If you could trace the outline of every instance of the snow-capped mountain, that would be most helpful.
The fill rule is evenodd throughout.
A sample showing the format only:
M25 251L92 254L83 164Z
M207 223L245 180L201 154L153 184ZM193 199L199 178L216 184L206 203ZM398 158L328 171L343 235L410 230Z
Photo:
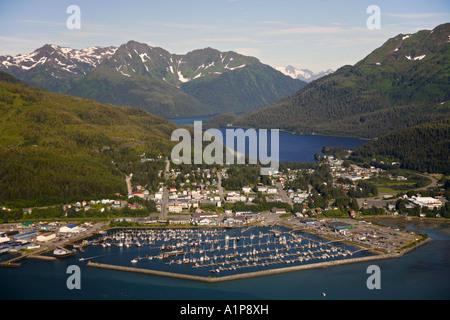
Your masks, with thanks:
M333 70L329 69L325 71L322 71L318 73L315 73L308 69L298 69L290 65L286 66L276 67L275 69L281 72L286 75L291 77L294 79L298 79L303 81L308 82L308 83L334 72Z
M183 54L173 54L163 49L134 41L129 41L118 48L115 53L74 85L67 93L107 103L142 107L155 114L167 117L189 116L196 113L240 112L260 108L296 91L307 83L293 79L260 62L257 58L242 55L232 51L222 52L212 48L199 49Z
M240 55L234 52L223 52L210 48L195 50L184 55L172 54L162 48L152 47L144 43L140 43L135 41L130 41L119 47L113 56L109 59L107 64L110 69L124 77L131 77L139 74L165 81L178 87L184 83L207 76L220 75L226 72L240 69L259 62L256 58Z
M117 48L113 47L91 47L81 50L79 50L47 44L42 47L29 54L20 54L16 56L0 56L0 70L10 74L29 84L43 87L52 91L63 92L76 80L85 75L94 69L105 59L113 55Z
M27 71L40 66L53 67L55 70L64 71L74 74L85 74L96 67L100 62L109 57L118 49L114 47L91 47L81 50L79 50L47 44L42 47L29 54L20 54L14 57L10 56L4 56L0 57L0 68L6 71L12 68L18 68Z
M293 79L262 63L255 57L245 56L232 51L222 52L212 48L198 49L182 55L171 53L163 49L134 41L130 41L118 47L95 47L79 50L47 44L31 53L14 56L0 56L0 70L10 74L26 83L52 91L87 98L105 103L141 107L157 115L168 117L176 117L225 112L241 112L255 109L267 105L295 92L307 83Z

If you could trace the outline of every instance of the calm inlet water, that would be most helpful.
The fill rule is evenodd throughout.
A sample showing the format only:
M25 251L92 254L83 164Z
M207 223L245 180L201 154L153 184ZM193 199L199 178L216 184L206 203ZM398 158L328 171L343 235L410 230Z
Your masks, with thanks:
M324 145L329 146L343 146L352 150L368 141L356 138L341 137L312 135L298 135L279 131L279 160L282 161L305 162L314 162L314 157L315 153L321 153L322 148ZM204 121L211 117L209 115L204 117L194 117L186 118L168 119L179 125L188 124L192 124L196 121ZM223 136L219 138L223 141L226 136L226 130L230 129L234 130L239 128L219 128ZM268 143L269 157L270 155L270 145L271 141L270 136L270 130L268 130ZM248 156L248 140L246 143L246 153ZM237 144L235 142L235 150Z
M312 135L298 135L280 131L278 143L279 145L279 161L284 162L314 162L314 155L321 152L323 146L343 146L349 149L354 149L368 141L356 138ZM270 130L268 130L267 137L267 147L269 160L273 156L271 153L271 145L273 142L271 138ZM226 141L227 130L235 130L239 128L220 128L222 135L218 137L223 141ZM246 146L245 153L249 157L249 141L247 138L245 145ZM256 151L259 158L265 159L266 154L260 154L258 147ZM237 138L234 143L234 150L237 150ZM259 142L259 131L256 129L257 136ZM228 143L227 147L232 147Z

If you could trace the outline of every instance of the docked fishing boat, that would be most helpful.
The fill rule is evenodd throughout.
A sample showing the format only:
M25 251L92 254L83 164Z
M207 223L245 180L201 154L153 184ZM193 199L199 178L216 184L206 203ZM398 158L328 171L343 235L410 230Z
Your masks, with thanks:
M74 249L70 250L64 249L64 250L60 248L56 248L53 252L53 254L55 257L62 258L75 255L76 254L76 250Z

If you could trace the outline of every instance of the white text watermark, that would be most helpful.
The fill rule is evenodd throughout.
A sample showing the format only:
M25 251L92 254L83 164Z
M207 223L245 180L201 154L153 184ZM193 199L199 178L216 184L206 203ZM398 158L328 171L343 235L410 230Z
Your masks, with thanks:
M209 164L246 164L246 159L248 159L248 164L261 164L261 175L270 175L278 171L279 167L279 129L274 129L270 130L270 144L268 138L268 129L250 129L244 130L239 128L235 129L225 129L225 139L223 139L223 133L218 129L209 129L203 132L201 121L194 121L194 130L193 147L191 134L187 129L179 128L172 132L171 141L180 141L172 150L171 157L173 164ZM246 156L246 141L248 141L248 158ZM203 151L203 142L212 142L206 146ZM224 163L224 153L226 161ZM270 156L268 153L270 148Z

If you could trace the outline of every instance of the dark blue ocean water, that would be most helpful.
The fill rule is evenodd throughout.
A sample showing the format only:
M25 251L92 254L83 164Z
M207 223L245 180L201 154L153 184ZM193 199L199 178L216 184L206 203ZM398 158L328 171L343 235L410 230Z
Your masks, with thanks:
M91 268L85 265L86 261L78 261L80 257L91 257L92 255L109 254L105 262L129 261L131 255L127 254L125 247L121 252L116 248L104 248L97 246L88 247L86 251L75 256L53 262L27 259L22 262L22 266L17 269L0 268L0 299L65 300L77 299L88 300L108 300L112 299L133 300L319 300L448 300L450 296L450 246L448 229L444 231L440 226L421 230L428 233L433 240L400 258L301 271L212 284L141 274ZM81 289L68 290L65 282L69 276L66 272L69 265L78 265L81 271ZM381 289L369 290L366 285L368 276L367 269L370 264L379 265L381 273Z

